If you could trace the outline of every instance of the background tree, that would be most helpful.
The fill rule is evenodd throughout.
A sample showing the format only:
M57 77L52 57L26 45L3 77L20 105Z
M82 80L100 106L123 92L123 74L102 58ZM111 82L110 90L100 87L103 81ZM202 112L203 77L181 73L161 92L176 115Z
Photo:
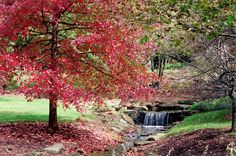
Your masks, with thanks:
M232 130L235 130L235 124L236 118L234 113L235 111L235 102L233 90L235 83L233 83L235 76L234 71L235 67L234 62L234 56L231 52L236 50L231 47L235 44L234 40L236 36L235 34L236 20L236 1L232 0L225 1L223 0L211 0L213 1L201 0L197 1L191 0L149 0L144 2L144 11L135 19L149 26L152 36L156 41L159 46L159 50L157 51L157 55L163 54L172 58L180 59L192 66L200 72L200 74L206 74L211 85L207 87L215 88L216 84L221 87L220 90L225 90L225 95L229 95L232 100L232 108L233 112L232 117ZM188 61L181 59L181 55L185 55L189 56L193 55L193 63L189 63ZM203 41L205 46L200 45L199 49L199 38Z
M194 51L193 50L196 45L195 39L199 37L199 35L204 34L208 39L212 39L217 36L229 36L234 37L235 35L223 32L225 31L222 30L234 27L236 22L235 12L236 10L236 2L232 0L227 1L219 0L208 1L204 0L195 1L191 0L185 0L181 1L177 0L149 0L144 2L136 4L136 17L132 19L146 25L145 29L149 31L148 37L154 39L159 47L156 55L165 55L174 59L186 61L185 59L187 58L187 64L189 61L188 59ZM155 55L152 57L156 57Z
M232 104L232 130L236 132L236 102L235 98L236 94L235 93L236 89L235 87L236 83L235 78L236 80L236 55L235 46L236 40L229 37L222 37L222 36L210 41L206 39L201 39L198 47L194 55L195 59L193 66L195 66L204 81L205 81L208 92L209 97L215 94L219 97L223 97L227 96L230 97ZM210 92L211 95L209 95L209 90ZM233 34L232 32L229 34Z
M53 131L57 129L57 100L62 101L64 107L68 107L69 104L74 104L79 112L86 108L86 102L91 101L102 104L102 97L112 98L117 97L124 99L132 98L139 99L149 98L155 91L147 86L156 78L153 74L149 74L143 64L147 61L149 44L143 45L137 44L138 40L142 34L141 30L133 24L127 24L118 9L123 5L118 2L110 0L106 1L94 0L89 1L85 0L23 0L17 0L10 6L0 5L0 15L3 20L0 24L0 40L2 49L8 54L14 57L14 62L18 65L6 70L14 73L14 78L20 82L18 93L23 93L29 100L37 98L45 97L49 99L50 106L49 119L49 128Z
M155 5L155 13L164 15L158 20L162 23L169 25L170 29L167 32L174 30L175 32L181 31L185 31L185 34L188 34L186 40L193 44L180 44L181 46L185 45L189 51L189 52L193 54L194 62L188 65L192 66L196 69L202 74L206 76L206 80L212 84L207 86L213 89L215 92L222 91L225 93L221 96L230 96L232 103L232 130L236 131L235 124L236 119L235 114L235 70L235 35L236 17L235 13L236 9L236 2L231 0L227 1L220 1L216 0L212 1L207 1L203 0L199 1L173 1L171 0L166 3L163 1L152 1ZM176 37L172 36L172 43L176 43ZM199 46L199 39L202 41ZM175 29L179 30L177 31ZM178 42L178 36L177 39Z

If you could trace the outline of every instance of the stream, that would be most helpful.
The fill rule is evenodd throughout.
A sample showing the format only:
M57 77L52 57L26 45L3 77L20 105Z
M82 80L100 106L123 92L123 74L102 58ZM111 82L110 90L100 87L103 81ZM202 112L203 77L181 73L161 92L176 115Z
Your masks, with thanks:
M128 133L124 136L124 142L113 147L108 148L106 151L100 152L95 152L89 155L90 156L121 156L132 148L138 146L147 144L151 143L157 139L157 138L154 137L164 133L168 127L170 122L171 122L171 113L169 112L145 112L145 117L142 122L144 124L140 125L137 125L138 129L136 132Z

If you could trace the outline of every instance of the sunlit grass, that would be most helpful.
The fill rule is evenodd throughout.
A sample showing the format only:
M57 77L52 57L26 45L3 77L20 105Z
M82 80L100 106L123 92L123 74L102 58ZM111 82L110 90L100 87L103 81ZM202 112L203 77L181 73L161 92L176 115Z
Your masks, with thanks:
M230 114L228 110L219 110L221 111L216 111L203 113L195 114L186 118L179 124L170 129L167 133L167 136L172 135L177 135L183 133L190 132L201 129L212 128L225 128L230 127L231 122L227 116Z
M31 102L27 102L24 97L20 96L14 96L11 95L7 96L0 96L0 123L9 122L25 122L42 121L46 121L48 120L49 108L49 101L46 99L41 99L35 100ZM82 117L81 113L77 112L73 107L70 108L65 110L62 106L63 105L59 104L58 109L58 117L59 121L72 121ZM87 113L85 113L84 119L92 119L94 115Z

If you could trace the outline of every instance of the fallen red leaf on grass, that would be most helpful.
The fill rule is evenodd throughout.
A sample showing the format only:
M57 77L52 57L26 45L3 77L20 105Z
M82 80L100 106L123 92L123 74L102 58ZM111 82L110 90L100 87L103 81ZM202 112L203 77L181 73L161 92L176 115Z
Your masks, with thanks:
M85 152L85 153L89 153L95 151L104 150L107 145L115 143L113 141L98 135L100 131L95 129L90 129L87 127L81 127L77 124L67 123L60 124L59 130L53 135L51 135L47 132L47 128L46 123L37 123L15 123L0 125L0 153L4 155L16 153L21 154L29 153L35 151L39 151L47 146L51 145L55 143L63 143L65 146L66 152L71 152L69 153L75 152L79 149ZM73 147L68 145L73 144Z

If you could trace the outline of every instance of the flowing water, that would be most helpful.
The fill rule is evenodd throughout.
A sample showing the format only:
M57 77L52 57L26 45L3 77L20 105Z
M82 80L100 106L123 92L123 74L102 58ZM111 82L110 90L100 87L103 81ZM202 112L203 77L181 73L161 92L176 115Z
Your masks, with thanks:
M144 126L168 126L169 113L167 112L147 112L145 115L144 122Z

